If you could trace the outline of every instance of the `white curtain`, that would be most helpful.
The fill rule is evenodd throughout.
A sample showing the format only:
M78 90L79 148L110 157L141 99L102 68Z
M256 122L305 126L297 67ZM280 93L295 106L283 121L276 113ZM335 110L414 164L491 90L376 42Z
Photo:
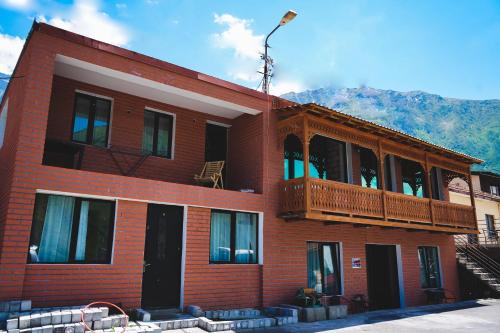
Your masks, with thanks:
M81 201L81 208L80 212L78 232L76 248L75 260L80 261L85 259L86 243L88 223L89 205L89 201Z
M41 237L39 253L38 254L39 262L57 263L58 262L67 262L69 258L69 254L74 204L74 198L70 197L50 195L48 199L43 229Z
M212 212L211 217L210 247L210 260L220 262L230 261L231 245L231 215L226 213L216 212Z
M257 256L256 245L257 236L256 227L257 221L255 214L243 213L236 213L236 248L235 259L236 263L256 263Z

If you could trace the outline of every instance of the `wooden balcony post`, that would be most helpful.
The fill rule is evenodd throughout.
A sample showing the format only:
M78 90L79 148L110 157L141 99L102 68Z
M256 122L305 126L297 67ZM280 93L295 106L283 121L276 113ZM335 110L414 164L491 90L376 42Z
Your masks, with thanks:
M431 221L433 225L435 224L435 220L433 204L433 196L431 184L431 180L430 176L431 170L429 167L428 159L428 155L429 154L425 153L425 164L424 168L425 176L425 184L427 192L429 199L429 207L431 215Z
M478 224L476 211L475 200L474 192L472 182L472 175L469 166L468 175L467 173L468 180L469 192L471 204L473 208L473 212L475 225L477 230L478 230Z
M381 184L382 194L383 214L384 220L387 220L387 208L386 197L385 178L384 159L384 155L382 151L382 142L379 138L378 143L378 162L379 176L379 180Z
M304 185L305 189L304 202L305 208L304 206L306 212L310 212L311 204L311 191L309 177L309 129L308 116L304 114L303 121L303 149L304 171Z

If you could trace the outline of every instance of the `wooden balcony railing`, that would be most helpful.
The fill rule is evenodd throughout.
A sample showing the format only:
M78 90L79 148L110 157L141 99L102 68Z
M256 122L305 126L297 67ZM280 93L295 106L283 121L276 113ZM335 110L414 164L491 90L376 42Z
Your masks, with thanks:
M281 188L281 215L285 218L299 218L370 224L408 228L442 231L456 233L476 233L476 227L473 207L423 198L419 198L408 195L357 186L333 181L310 178L298 178L290 180L283 181Z

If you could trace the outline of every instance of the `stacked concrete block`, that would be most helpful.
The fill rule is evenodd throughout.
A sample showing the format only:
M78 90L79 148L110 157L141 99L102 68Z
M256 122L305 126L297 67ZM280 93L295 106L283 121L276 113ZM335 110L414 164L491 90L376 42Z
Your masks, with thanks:
M104 333L103 329L113 330L119 327L125 327L129 317L125 315L109 315L109 310L107 307L91 308L85 308L85 306L62 307L56 308L31 308L31 301L11 301L0 303L0 308L2 315L0 318L0 330L4 328L6 333L84 333L86 329L85 325L90 329Z

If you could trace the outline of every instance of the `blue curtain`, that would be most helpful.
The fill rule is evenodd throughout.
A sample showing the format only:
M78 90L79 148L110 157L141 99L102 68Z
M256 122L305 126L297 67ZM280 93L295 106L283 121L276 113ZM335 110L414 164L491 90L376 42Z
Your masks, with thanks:
M48 198L46 211L38 256L39 262L55 263L62 262L67 262L69 259L69 254L74 205L75 200L71 197L50 195Z
M86 243L88 223L89 205L89 201L81 201L81 208L80 212L78 232L76 248L75 260L80 261L85 260Z
M210 247L210 261L219 262L230 262L231 244L231 215L227 213L217 212L212 212L211 217Z
M243 213L236 213L236 242L235 263L257 263L257 248L256 250L257 242L257 218L255 214Z

